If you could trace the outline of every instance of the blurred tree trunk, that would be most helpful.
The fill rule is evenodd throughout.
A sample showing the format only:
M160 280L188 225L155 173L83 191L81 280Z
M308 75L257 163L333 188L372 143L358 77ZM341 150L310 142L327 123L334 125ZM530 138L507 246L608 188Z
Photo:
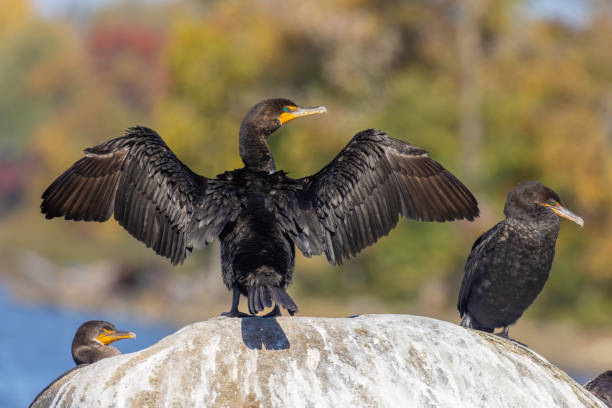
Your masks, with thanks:
M457 34L459 61L460 100L460 116L459 121L462 152L463 177L467 180L472 189L478 190L481 182L478 173L482 160L481 156L483 133L483 127L481 115L481 88L480 71L482 51L479 26L484 7L483 0L463 0L458 6Z

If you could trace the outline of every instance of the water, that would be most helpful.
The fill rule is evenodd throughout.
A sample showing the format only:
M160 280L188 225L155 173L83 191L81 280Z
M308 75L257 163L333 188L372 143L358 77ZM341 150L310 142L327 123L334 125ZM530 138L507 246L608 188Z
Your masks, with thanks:
M79 325L88 320L106 320L112 322L119 330L134 331L137 335L136 339L124 339L112 344L124 353L134 352L150 346L162 338L174 332L177 328L166 325L144 322L138 316L114 316L102 311L75 311L49 306L33 306L20 303L9 297L0 287L0 408L27 407L41 390L61 374L75 366L71 354L70 348L73 336Z

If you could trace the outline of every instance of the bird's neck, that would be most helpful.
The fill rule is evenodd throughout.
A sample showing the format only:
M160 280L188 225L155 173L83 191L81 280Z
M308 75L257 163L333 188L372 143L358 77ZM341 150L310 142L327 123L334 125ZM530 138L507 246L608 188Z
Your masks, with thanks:
M544 211L537 216L530 214L514 214L506 218L506 221L512 228L527 231L529 237L540 239L548 239L552 238L556 239L560 226L559 218L550 211Z
M105 358L121 354L119 350L112 346L108 345L103 345L90 342L90 343L74 347L73 345L72 352L73 358L76 364L89 364Z
M273 174L276 170L274 159L266 140L269 133L260 129L251 128L248 126L242 126L240 130L239 150L242 161L249 170L267 172Z

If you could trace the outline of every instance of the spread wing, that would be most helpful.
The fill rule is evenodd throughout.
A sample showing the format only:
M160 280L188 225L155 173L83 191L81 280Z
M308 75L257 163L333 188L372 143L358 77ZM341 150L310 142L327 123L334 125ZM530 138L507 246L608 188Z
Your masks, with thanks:
M209 244L222 230L226 223L234 220L240 206L239 200L229 186L219 180L205 178L194 173L179 160L155 131L142 127L129 128L124 136L85 150L85 155L52 183L42 195L41 211L49 218L64 216L68 220L107 221L113 213L116 220L131 234L159 254L170 259L173 264L182 263L192 250Z
M284 231L297 238L296 245L307 255L325 252L330 263L340 264L375 242L395 227L401 215L407 218L424 221L448 221L460 219L473 220L479 213L476 200L470 192L457 178L428 156L425 150L389 137L383 132L371 129L358 133L336 157L333 161L315 175L299 180L304 187L296 194L299 204L285 210L285 215L294 222ZM319 225L312 221L314 216Z
M467 304L468 300L474 280L478 277L479 271L483 270L483 262L486 262L485 257L488 252L492 249L491 242L496 240L499 232L502 230L503 220L478 237L474 243L466 261L464 269L464 276L459 293L457 307L462 318L467 311Z

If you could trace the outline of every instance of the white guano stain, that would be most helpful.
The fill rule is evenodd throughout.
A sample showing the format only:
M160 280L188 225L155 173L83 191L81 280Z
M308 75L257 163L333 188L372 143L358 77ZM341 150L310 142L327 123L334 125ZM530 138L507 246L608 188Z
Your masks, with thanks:
M319 363L320 359L320 354L318 350L316 349L311 348L307 350L306 366L312 371L314 371L317 367Z

